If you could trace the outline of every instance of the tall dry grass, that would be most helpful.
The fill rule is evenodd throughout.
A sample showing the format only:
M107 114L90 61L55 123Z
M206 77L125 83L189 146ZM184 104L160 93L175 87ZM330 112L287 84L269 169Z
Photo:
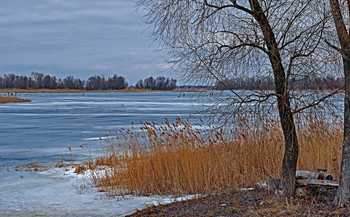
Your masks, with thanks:
M0 104L9 103L15 103L26 102L30 102L32 101L28 99L24 99L13 96L0 96Z
M144 123L139 134L133 130L124 130L124 136L116 139L107 141L108 145L105 155L96 160L96 165L107 165L109 169L94 172L92 176L95 184L101 191L105 191L108 196L121 196L127 194L138 194L142 195L157 194L203 194L230 191L238 188L255 186L259 182L263 181L271 177L279 177L281 169L284 147L284 143L279 122L271 119L258 131L252 129L244 118L240 121L241 125L235 131L234 139L228 140L223 130L219 130L209 135L202 130L196 130L200 125L194 127L178 118L174 124L166 120L163 126L156 123ZM335 120L331 122L327 122L316 116L298 124L298 133L300 145L300 155L298 165L298 170L316 170L316 168L326 168L337 179L340 173L342 133L341 120Z

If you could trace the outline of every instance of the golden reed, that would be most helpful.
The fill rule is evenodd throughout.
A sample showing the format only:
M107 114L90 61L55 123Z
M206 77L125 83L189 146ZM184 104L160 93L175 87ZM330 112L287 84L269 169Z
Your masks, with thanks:
M234 139L227 139L222 130L218 130L209 136L207 131L197 130L199 125L195 128L179 118L172 124L167 119L163 125L156 123L143 123L139 133L135 129L123 130L124 135L118 138L107 140L107 147L103 156L95 160L95 164L99 166L106 166L104 170L95 170L92 174L94 185L109 196L122 196L128 194L146 195L155 194L171 194L175 195L190 194L201 194L225 192L244 187L253 187L258 183L272 177L279 177L281 169L284 147L284 142L279 122L272 119L266 121L264 126L257 130L252 130L246 118L242 118L240 127L236 129ZM311 115L303 121L297 124L300 150L298 169L314 171L318 168L325 168L338 180L340 173L342 139L343 135L342 120L338 119L327 122L316 115Z

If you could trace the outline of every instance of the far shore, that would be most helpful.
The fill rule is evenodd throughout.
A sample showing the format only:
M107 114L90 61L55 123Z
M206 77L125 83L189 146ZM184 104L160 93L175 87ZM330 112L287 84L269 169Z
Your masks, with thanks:
M218 90L211 88L177 88L173 90L158 90L142 89L126 88L128 89L116 90L96 90L74 89L0 89L0 93L4 93L8 95L9 96L16 96L17 93L126 93L131 92L129 93L144 92L196 92L219 91L231 91L229 90ZM333 92L337 92L341 93L345 91L341 90L301 90L297 89L299 90L293 90L296 92L327 92L329 93ZM237 90L232 90L236 92L253 91L262 91L260 90L250 90L241 89ZM266 91L274 91L272 90L263 90Z
M202 88L177 88L173 90L162 91L162 90L139 89L134 89L128 88L129 89L115 90L87 90L67 89L0 89L0 93L9 93L7 94L14 93L110 93L129 92L205 92L210 90L212 89Z
M26 102L30 102L32 101L28 99L24 99L12 96L0 96L0 104L9 103L15 103Z

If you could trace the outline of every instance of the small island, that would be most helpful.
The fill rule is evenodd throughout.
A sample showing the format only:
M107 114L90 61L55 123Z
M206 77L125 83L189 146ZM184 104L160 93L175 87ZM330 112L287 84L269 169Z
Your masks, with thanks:
M15 96L0 96L0 104L8 103L12 103L27 102L32 102L30 101L32 100L19 98Z

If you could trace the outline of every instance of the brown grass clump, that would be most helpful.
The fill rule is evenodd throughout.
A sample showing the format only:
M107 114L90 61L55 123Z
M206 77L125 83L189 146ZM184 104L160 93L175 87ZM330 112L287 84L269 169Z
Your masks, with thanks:
M28 163L25 165L25 169L28 171L39 171L40 169L47 168L47 166L40 165L36 162L30 162L32 163Z
M73 168L75 173L78 174L83 174L87 171L89 170L93 170L97 169L97 161L95 161L91 159L86 161L80 162L75 162L73 161L72 152L71 152L70 153L70 160L65 160L63 156L61 156L61 160L56 164L56 167L61 168ZM71 151L71 146L67 148Z
M279 177L281 168L284 149L284 142L278 121L272 120L267 121L263 128L257 131L247 125L247 120L243 118L235 131L235 139L228 139L222 130L207 134L211 131L197 130L192 126L178 118L174 124L166 120L163 126L156 123L144 123L141 129L142 133L135 133L134 129L124 130L125 136L112 140L107 141L109 147L105 155L95 161L96 165L107 165L109 169L94 172L92 176L95 186L106 192L108 196L121 196L127 194L138 194L142 195L157 194L203 194L223 192L228 192L241 187L254 187L257 183L272 177ZM298 170L309 170L313 171L317 168L325 168L337 179L339 175L342 137L341 120L337 120L332 123L321 121L313 116L307 123L298 124L298 132L300 144L300 156L298 166Z
M27 102L31 102L31 100L27 99L22 99L17 97L9 96L0 96L0 104L7 103L12 103Z

